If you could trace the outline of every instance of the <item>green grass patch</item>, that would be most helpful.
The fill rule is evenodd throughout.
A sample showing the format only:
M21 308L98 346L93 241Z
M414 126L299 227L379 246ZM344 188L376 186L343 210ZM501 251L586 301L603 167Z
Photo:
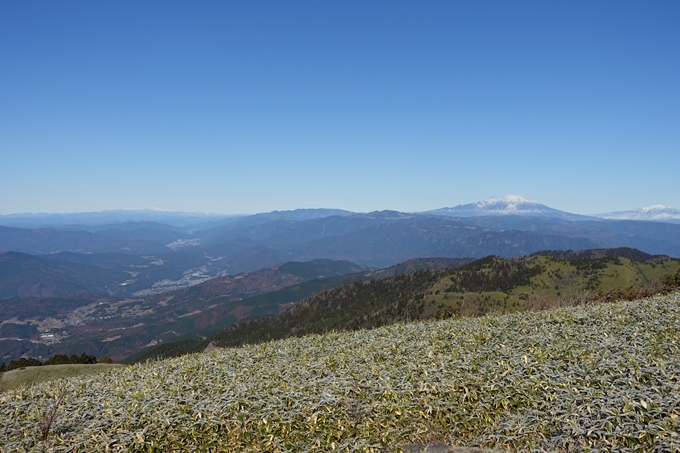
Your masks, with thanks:
M0 391L5 391L38 383L79 376L83 376L115 370L119 371L123 369L125 365L113 364L65 364L61 365L54 365L34 366L13 370L3 373L0 379Z

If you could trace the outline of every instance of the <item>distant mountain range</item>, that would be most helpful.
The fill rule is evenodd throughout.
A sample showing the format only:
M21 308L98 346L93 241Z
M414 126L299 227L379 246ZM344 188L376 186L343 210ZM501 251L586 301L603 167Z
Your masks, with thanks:
M251 215L233 215L193 212L170 211L154 208L142 210L110 210L98 212L64 213L32 213L0 215L0 226L35 229L40 228L52 228L60 230L81 230L93 232L115 228L124 229L144 224L146 228L153 229L173 227L175 231L185 231L198 228L203 230L227 224L238 220L241 226L261 223L273 220L299 221L335 215L350 215L354 212L338 209L299 209L288 211L275 211Z
M351 216L359 213L340 209L298 209L286 211L275 211L250 215L232 215L208 213L171 211L152 208L141 210L112 210L97 212L65 213L33 213L0 215L0 225L8 227L31 228L79 229L92 232L110 229L125 229L146 223L147 228L154 229L161 225L166 230L169 226L178 227L178 232L193 229L203 230L233 224L241 226L255 225L275 220L296 221L308 220L333 216ZM658 204L633 210L590 215L576 214L552 208L538 202L519 195L509 195L498 199L493 198L476 202L415 213L425 215L435 215L465 218L469 217L509 215L554 218L570 220L582 220L599 218L625 220L643 220L680 223L680 210Z
M680 224L656 221L607 219L567 213L518 196L507 197L420 213L389 211L358 213L335 209L303 209L227 217L157 211L130 211L36 216L56 225L38 228L0 227L0 250L19 254L3 256L0 266L0 297L35 296L49 297L73 294L76 290L114 297L144 297L199 284L212 278L254 271L289 261L308 261L316 259L346 260L370 268L384 268L409 259L434 257L457 258L479 258L489 255L508 257L524 255L543 250L576 250L617 247L632 247L648 253L680 257ZM671 216L673 209L646 209L646 216ZM91 224L70 225L63 222L86 220ZM21 216L0 216L0 224L10 217L18 222ZM3 269L18 269L25 269L20 276ZM161 223L168 218L175 224ZM108 223L117 218L123 223Z
M109 210L98 212L64 213L32 213L0 215L0 225L25 228L66 227L84 227L96 225L119 224L131 222L156 222L176 226L185 226L234 218L239 216L207 213L193 213L173 211L152 208L141 210Z
M634 210L613 212L603 214L599 214L596 216L605 219L628 220L639 220L674 223L680 223L680 210L663 206L664 205L654 205Z

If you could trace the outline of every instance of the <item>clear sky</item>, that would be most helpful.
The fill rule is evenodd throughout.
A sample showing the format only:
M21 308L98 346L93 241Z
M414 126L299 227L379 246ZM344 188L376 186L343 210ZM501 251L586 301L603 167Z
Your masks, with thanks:
M364 211L387 209L421 211L518 193L558 209L585 214L631 209L658 203L680 209L680 1L364 1L163 1L0 1L0 214L31 212L69 212L149 208L222 213L250 213L307 207L325 207Z

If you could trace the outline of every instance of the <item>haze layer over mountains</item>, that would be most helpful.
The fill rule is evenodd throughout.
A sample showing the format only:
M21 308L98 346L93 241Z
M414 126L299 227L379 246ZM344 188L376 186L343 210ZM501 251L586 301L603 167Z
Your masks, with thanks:
M154 210L142 211L109 211L97 213L0 216L0 251L12 251L35 255L47 255L68 252L84 254L115 253L140 256L182 256L182 260L193 260L195 268L210 276L233 274L291 260L328 259L345 259L365 266L384 267L412 258L431 257L480 257L492 254L508 257L549 249L580 249L604 247L633 247L652 254L680 255L679 223L680 211L656 207L602 215L598 217L567 213L518 196L500 198L418 213L387 211L360 213L334 209L303 209L237 216L177 213ZM173 263L178 258L167 258Z

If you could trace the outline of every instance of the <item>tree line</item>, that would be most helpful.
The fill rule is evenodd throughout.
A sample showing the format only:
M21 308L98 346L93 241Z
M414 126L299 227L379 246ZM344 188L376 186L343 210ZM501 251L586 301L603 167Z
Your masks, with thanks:
M4 372L27 367L48 365L71 364L85 364L108 363L114 363L110 358L106 357L97 360L96 356L87 354L84 352L79 356L74 354L70 356L59 354L53 356L43 362L36 358L22 358L10 361L9 364L1 363L0 366L0 372Z

